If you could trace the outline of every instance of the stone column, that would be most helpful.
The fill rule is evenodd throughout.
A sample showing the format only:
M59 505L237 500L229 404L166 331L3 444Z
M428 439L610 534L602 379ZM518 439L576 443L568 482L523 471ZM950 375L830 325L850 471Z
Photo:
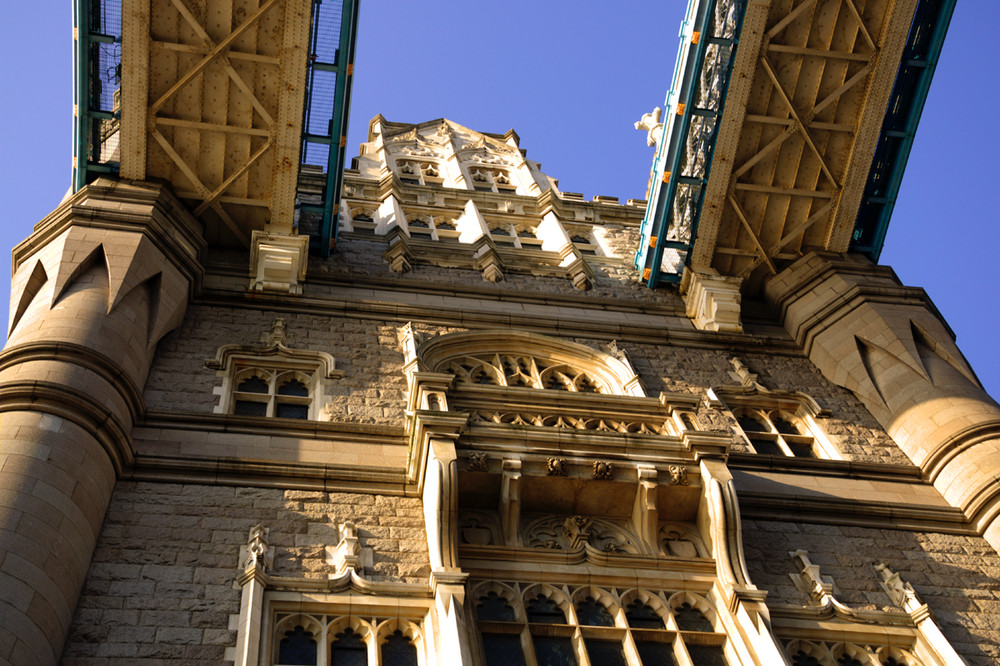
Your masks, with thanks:
M204 251L199 224L163 186L100 180L60 204L15 251L8 341L0 359L0 662L16 664L56 664L59 658L116 478L132 461L131 429L143 410L142 391L158 339L181 322L190 294L200 279L199 255Z
M813 253L802 258L770 280L765 288L766 297L779 311L785 327L828 379L854 392L925 475L952 505L961 509L976 529L1000 552L1000 406L986 394L954 342L954 337L923 289L903 287L889 267L875 266L861 256Z

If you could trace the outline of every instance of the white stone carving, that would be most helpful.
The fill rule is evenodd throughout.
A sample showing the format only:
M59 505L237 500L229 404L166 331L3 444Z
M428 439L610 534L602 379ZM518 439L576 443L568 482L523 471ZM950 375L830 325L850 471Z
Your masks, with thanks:
M643 114L640 120L634 124L635 130L647 131L647 145L651 147L657 146L662 137L662 129L664 124L661 120L662 109L656 106L651 112Z

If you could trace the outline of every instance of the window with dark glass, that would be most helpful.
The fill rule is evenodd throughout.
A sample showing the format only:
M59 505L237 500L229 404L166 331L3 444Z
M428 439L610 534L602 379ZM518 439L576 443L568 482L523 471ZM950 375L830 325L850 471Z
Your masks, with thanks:
M817 457L814 444L814 438L790 419L776 412L766 414L754 411L737 416L738 424L753 452L762 455L784 456L810 458Z
M477 617L481 634L484 654L487 666L522 666L526 664L521 641L522 623L517 623L514 609L509 602L494 591L488 593L477 600Z
M317 662L317 644L311 632L306 631L302 626L296 626L294 630L286 632L279 644L278 660L279 666L315 666Z
M335 666L367 666L367 648L362 638L352 628L348 627L334 637L331 647L331 663Z
M382 666L417 666L418 662L416 648L408 638L404 635L402 631L397 629L396 631L386 637L382 644L380 652Z
M245 370L236 374L231 411L235 415L265 417L277 417L304 420L308 419L312 402L311 389L307 383L310 379L301 373L294 371L279 373L268 370Z

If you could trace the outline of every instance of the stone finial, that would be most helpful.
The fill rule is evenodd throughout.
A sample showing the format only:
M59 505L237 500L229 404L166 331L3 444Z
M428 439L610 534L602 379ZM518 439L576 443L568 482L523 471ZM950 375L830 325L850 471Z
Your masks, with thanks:
M813 564L808 557L808 551L801 549L789 552L790 557L799 561L801 568L801 573L789 575L797 588L808 596L814 602L820 605L824 605L828 603L839 604L834 597L835 591L835 586L831 578L822 576L819 565Z
M286 322L284 318L279 317L274 319L270 332L267 335L266 343L270 346L286 346L287 342L287 329Z
M351 521L345 521L338 526L340 541L335 547L327 546L327 563L335 567L336 573L330 575L331 578L340 576L349 570L357 572L367 566L373 566L373 551L369 548L363 548L359 539L356 525Z
M752 373L748 367L737 357L732 357L729 362L735 370L729 374L740 383L744 387L760 390L764 387L758 382L758 374Z
M913 588L908 582L903 581L898 573L894 572L884 563L875 563L874 567L880 576L880 583L894 605L911 612L922 605Z
M247 544L243 549L240 566L245 571L264 573L273 561L273 554L270 550L267 538L269 530L260 524L250 527Z

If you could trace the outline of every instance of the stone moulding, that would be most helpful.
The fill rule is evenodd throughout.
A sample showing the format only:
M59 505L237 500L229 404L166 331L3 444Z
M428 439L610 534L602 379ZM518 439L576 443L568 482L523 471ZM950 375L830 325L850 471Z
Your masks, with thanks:
M642 384L628 360L579 344L527 331L491 330L447 334L424 340L405 349L405 364L415 360L422 371L444 372L450 362L464 358L479 358L488 362L492 356L504 356L543 359L550 365L566 365L587 373L602 383L608 393L621 396L646 397Z

